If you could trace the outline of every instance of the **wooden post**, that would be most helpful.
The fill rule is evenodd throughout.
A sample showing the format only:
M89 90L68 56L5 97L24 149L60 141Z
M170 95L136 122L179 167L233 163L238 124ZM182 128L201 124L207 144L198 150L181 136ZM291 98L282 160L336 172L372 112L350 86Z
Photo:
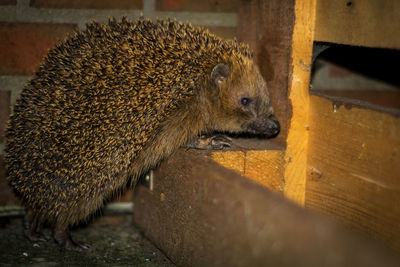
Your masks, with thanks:
M295 8L295 22L293 32L291 52L292 62L292 72L290 76L290 87L289 98L292 108L292 116L290 119L290 127L288 132L286 152L285 185L286 185L284 190L286 197L303 206L305 201L306 177L307 155L308 133L309 97L309 87L312 59L312 52L314 33L315 14L316 0L308 1L296 1Z
M286 197L299 204L304 206L305 196L306 166L307 156L308 126L309 94L309 82L310 78L315 16L316 0L303 1L285 0L273 0L267 1L253 0L243 2L239 15L238 34L240 39L249 43L255 52L255 58L268 84L271 96L271 101L276 111L278 118L283 125L281 133L277 140L281 144L286 147L284 181L284 193Z

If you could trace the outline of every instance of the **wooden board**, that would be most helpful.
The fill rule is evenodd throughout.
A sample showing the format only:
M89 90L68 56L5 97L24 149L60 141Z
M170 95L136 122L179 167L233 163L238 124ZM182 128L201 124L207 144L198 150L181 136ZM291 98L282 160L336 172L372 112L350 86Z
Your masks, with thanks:
M239 40L248 43L254 53L254 60L258 64L260 71L267 83L273 108L278 119L281 125L281 131L275 140L280 146L285 146L288 128L288 123L291 113L291 108L287 98L288 94L289 82L288 78L290 71L291 38L293 29L294 17L294 0L284 1L276 0L270 1L254 0L242 1L239 10L237 31Z
M313 38L314 36L315 0L308 1L296 1L295 10L295 21L292 39L291 54L291 64L292 70L289 76L290 82L289 101L290 99L292 110L292 115L290 121L287 139L285 178L285 196L299 204L304 206L305 196L306 169L308 134L309 96L309 86L311 69Z
M318 96L311 96L309 145L308 154L308 169L305 206L335 217L352 227L391 244L400 251L400 112L382 107L372 110L373 106L359 102L350 101L338 98L328 99Z
M365 90L361 89L347 90L342 89L338 90L330 90L323 89L325 90L320 90L321 94L329 95L334 96L343 97L361 100L367 102L377 105L383 106L391 108L400 109L400 90Z
M328 0L317 0L317 9L315 29L315 40L320 41L360 46L400 49L400 1L396 0Z
M180 150L163 162L154 173L154 186L152 191L140 185L136 189L134 200L134 222L142 229L144 234L174 262L179 266L397 266L400 260L384 249L364 240L327 220L303 209L254 182L220 166L211 159L208 151Z
M300 205L304 205L306 168L307 132L308 113L309 85L314 28L314 17L316 0L306 1L298 1L290 0L286 1L276 0L265 1L259 0L242 1L239 12L238 35L239 39L249 43L255 53L255 59L259 66L262 73L268 84L271 96L271 102L282 125L282 130L276 141L286 147L284 181L284 195Z
M212 153L211 158L222 166L235 171L239 174L247 177L259 183L273 191L282 193L284 185L283 175L284 167L284 151L280 150L271 150L267 151L263 150L250 150L248 151L217 151Z

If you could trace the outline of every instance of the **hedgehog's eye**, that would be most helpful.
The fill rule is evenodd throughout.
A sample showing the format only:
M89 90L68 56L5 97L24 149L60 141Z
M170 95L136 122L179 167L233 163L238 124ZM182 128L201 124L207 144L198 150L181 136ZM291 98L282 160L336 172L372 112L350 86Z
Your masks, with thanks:
M245 97L242 97L240 100L241 105L246 106L248 106L250 102L250 99Z

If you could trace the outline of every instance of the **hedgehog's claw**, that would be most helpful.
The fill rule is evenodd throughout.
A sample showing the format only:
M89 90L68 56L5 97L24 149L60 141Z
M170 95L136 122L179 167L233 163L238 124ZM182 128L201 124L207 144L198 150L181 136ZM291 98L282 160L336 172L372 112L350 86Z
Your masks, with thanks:
M61 243L58 243L65 248L65 249L75 251L81 252L87 250L92 250L92 248L89 244L82 242L77 242L73 241L70 237L65 240L64 241L61 245Z
M48 241L48 239L45 235L40 232L31 231L30 229L25 229L24 232L25 236L31 241L33 242L44 241L42 242Z
M217 150L221 150L227 147L231 147L232 143L232 139L224 135L220 134L217 135L211 136L201 136L194 140L186 144L187 149L188 148L198 149Z

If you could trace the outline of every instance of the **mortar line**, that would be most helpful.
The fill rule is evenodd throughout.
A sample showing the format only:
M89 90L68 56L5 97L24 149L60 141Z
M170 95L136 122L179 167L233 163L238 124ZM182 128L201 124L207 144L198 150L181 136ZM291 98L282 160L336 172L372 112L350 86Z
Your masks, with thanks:
M67 23L76 24L82 27L91 20L104 21L108 20L109 17L114 17L118 18L125 15L131 20L138 18L143 11L141 10L122 10L118 9L108 10L86 9L66 9L44 8L35 8L26 6L27 2L29 6L29 1L25 0L19 0L20 5L14 6L0 6L0 22L7 22L46 23ZM237 27L237 13L221 12L175 12L157 11L151 12L150 8L146 6L146 16L154 19L158 17L159 18L171 17L186 22L190 22L195 25L204 26Z

